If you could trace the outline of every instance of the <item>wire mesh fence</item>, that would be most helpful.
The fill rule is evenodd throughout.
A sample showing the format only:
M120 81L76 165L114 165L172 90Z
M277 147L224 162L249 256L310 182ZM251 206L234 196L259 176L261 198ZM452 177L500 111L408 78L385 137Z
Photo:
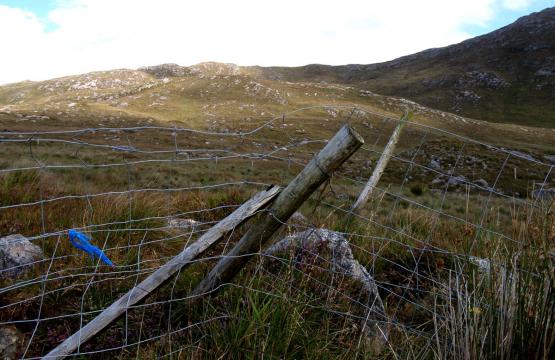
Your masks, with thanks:
M369 202L355 215L350 208L371 174L398 119L354 107L317 106L299 109L267 120L238 119L208 124L205 131L176 125L26 130L0 131L0 233L23 235L3 239L6 249L22 243L31 254L25 262L12 261L5 249L0 272L0 326L17 335L22 359L40 358L92 320L96 315L196 240L255 193L275 184L286 185L332 137L341 122L348 122L365 138L365 144L330 178L273 237L274 247L260 249L239 277L216 288L217 292L191 295L191 291L253 223L241 225L141 303L131 306L119 320L79 348L71 356L126 358L317 357L325 353L328 357L441 358L507 357L513 353L545 358L554 354L552 323L555 319L554 278L553 272L555 228L553 209L555 178L552 159L546 154L497 146L456 131L459 124L439 128L422 121L407 121L399 144ZM68 239L69 228L84 233L115 265L109 266L74 247Z

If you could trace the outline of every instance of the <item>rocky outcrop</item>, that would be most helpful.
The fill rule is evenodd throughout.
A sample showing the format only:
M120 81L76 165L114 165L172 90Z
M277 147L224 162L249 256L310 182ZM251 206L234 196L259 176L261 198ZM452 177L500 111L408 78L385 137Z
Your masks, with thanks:
M501 76L495 73L486 71L470 71L465 73L463 77L459 78L458 85L463 88L470 88L479 87L492 89L496 89L510 86L510 83Z
M179 65L171 63L166 63L168 64L164 64L153 66L147 66L139 68L138 70L151 74L157 78L161 79L169 77L183 77L191 73L190 69L186 67L183 67Z
M207 75L221 75L225 76L230 75L239 75L243 73L242 69L238 65L231 63L204 62L189 67L190 71L195 74L200 73Z

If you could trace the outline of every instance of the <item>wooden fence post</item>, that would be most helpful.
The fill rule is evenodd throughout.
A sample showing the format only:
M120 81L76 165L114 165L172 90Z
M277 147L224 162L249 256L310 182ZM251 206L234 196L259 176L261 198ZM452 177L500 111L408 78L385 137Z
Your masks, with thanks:
M222 284L230 281L248 261L270 238L274 233L304 202L322 183L364 143L364 139L348 125L344 125L327 144L288 185L278 196L260 220L252 226L249 230L229 252L226 256L222 258L194 290L192 295L199 295L214 291Z
M357 214L366 203L380 179L385 169L385 168L391 157L398 141L402 130L406 123L408 116L406 113L398 123L387 144L370 178L351 209L351 214Z
M195 242L186 248L178 255L157 270L102 312L84 327L75 333L47 354L43 359L60 359L72 353L83 343L99 332L120 316L130 307L137 303L148 295L192 260L207 250L227 233L235 228L270 202L279 192L280 187L274 186L269 189L257 194L232 213L210 229Z

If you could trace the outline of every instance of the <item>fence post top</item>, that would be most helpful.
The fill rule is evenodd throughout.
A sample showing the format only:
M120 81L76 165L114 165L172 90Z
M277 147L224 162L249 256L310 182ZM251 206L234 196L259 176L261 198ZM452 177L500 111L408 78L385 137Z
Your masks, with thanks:
M346 123L343 126L340 130L340 132L344 131L348 131L349 134L357 141L362 145L365 143L364 139L351 125Z

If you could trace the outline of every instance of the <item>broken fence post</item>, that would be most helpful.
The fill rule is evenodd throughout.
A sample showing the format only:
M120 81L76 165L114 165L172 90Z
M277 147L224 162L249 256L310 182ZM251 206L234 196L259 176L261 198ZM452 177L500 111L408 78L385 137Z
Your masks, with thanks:
M401 119L394 130L371 176L351 209L351 213L354 214L358 213L365 204L379 181L392 155L400 136L401 132L407 121L408 116L406 113Z
M348 125L344 125L327 144L288 185L278 196L260 220L251 226L249 230L229 252L226 256L222 258L194 290L192 295L196 296L213 291L223 284L231 280L257 251L267 242L274 233L304 202L322 183L330 177L331 173L347 160L364 142L363 138Z
M72 353L83 343L106 327L121 315L129 308L147 296L178 271L208 249L227 233L235 228L270 202L280 191L280 187L274 186L269 189L257 194L232 213L210 229L194 243L189 246L167 263L157 270L102 312L85 326L68 338L45 356L44 359L60 359Z

